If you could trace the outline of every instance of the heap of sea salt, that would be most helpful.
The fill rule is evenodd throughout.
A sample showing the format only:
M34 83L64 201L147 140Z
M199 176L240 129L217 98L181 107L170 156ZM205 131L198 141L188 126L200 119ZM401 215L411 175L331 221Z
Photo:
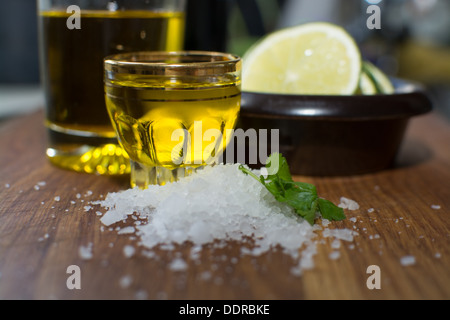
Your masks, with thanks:
M150 186L146 191L136 188L108 194L105 200L96 202L108 210L100 220L106 227L124 220L131 216L138 217L137 222L147 219L147 223L136 223L135 231L140 240L139 244L147 248L171 244L180 244L189 241L196 247L218 241L236 241L249 244L242 247L241 254L260 255L278 246L295 259L299 259L297 272L300 273L302 269L313 267L312 257L316 251L314 239L318 235L314 232L319 226L314 227L300 217L288 206L277 201L260 182L244 174L238 169L239 165L226 164L206 168L180 181L162 186Z

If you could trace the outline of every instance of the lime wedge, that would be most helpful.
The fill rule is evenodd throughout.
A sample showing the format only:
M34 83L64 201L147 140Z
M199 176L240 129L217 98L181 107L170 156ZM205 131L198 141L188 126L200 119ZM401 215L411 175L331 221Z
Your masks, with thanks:
M342 28L332 24L318 22L320 23L310 23L280 30L266 36L249 49L243 57L243 65L242 86L244 91L274 93L297 94L350 95L355 93L359 86L361 66L361 57L359 49L352 37Z
M387 76L377 67L370 62L364 61L362 64L362 74L366 74L370 78L374 84L376 88L377 93L382 94L390 94L394 93L394 88L391 82Z
M377 88L373 80L372 79L366 72L362 71L360 76L359 87L356 93L356 94L369 95L373 95L378 93Z

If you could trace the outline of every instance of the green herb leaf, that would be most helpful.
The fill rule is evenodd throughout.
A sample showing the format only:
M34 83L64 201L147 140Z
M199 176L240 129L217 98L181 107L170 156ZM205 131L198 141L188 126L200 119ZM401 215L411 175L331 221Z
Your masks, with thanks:
M291 175L287 161L280 153L274 153L267 160L265 169L267 173L266 177L262 175L259 177L250 170L242 165L238 168L244 173L251 176L262 183L272 195L273 194L276 200L287 204L293 208L297 214L313 225L314 223L316 212L319 212L323 218L330 220L342 220L346 218L342 208L338 207L329 201L318 197L316 187L312 184L301 182L294 182Z
M281 154L277 153L274 153L270 155L266 161L266 167L268 174L268 175L267 179L271 180L276 177L276 178L281 179L287 181L293 181L292 178L287 161Z
M338 207L328 200L319 198L318 200L318 204L320 212L323 218L330 220L341 221L339 220L344 220L346 217L342 208Z

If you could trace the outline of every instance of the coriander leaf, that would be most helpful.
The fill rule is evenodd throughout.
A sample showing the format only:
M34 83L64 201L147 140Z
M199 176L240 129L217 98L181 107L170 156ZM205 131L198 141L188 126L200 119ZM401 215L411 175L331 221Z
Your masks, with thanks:
M268 158L266 162L266 168L268 172L268 176L267 179L271 180L275 177L276 177L283 180L289 181L293 181L292 178L287 161L286 160L280 153L272 153Z
M243 165L241 165L239 166L239 170L241 170L244 174L249 175L256 179L256 180L261 181L260 177L256 176L252 171Z
M330 220L340 221L341 220L345 219L346 217L342 208L336 206L336 205L329 201L325 199L319 198L318 201L319 210L323 218Z
M270 193L271 193L276 197L278 201L282 201L280 200L283 196L284 198L284 189L281 183L277 180L275 180L267 182L265 180L261 179L262 183L267 189Z
M297 187L301 190L304 191L308 191L312 193L317 193L316 187L312 184L301 182L294 182Z
M317 208L317 195L308 193L299 193L294 190L286 192L285 198L284 202L294 208L297 214L304 218L311 215L314 219Z
M315 194L307 192L298 192L298 189L290 189L285 192L285 196L286 202L296 209L301 211L308 212L314 207L314 203L317 198L317 194Z
M307 221L310 225L314 225L314 221L316 217L316 213L315 209L313 212L313 210L306 212L301 212L301 213L296 210L297 214Z
M244 174L249 175L260 182L274 196L277 201L285 203L294 209L296 213L312 225L314 224L316 212L319 211L323 218L330 220L340 220L345 219L343 209L336 206L331 202L327 200L318 197L316 187L311 184L303 182L294 182L291 175L286 159L280 153L274 153L267 158L266 167L268 174L266 178L262 175L258 177L254 172L242 165L239 168Z

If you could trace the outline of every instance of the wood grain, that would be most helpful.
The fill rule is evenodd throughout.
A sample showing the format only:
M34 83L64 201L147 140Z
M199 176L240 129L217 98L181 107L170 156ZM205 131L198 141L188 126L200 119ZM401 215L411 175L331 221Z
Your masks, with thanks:
M232 243L221 249L203 248L199 264L189 259L190 245L178 246L173 253L154 248L155 257L149 259L130 235L118 235L116 231L102 230L100 221L94 210L86 212L84 207L92 200L99 200L108 193L128 188L128 177L115 178L74 173L51 166L45 156L45 134L42 111L8 121L0 126L0 299L285 299L450 299L450 127L447 121L435 113L412 120L396 167L386 171L359 176L324 178L296 177L296 179L314 183L322 196L336 203L343 196L353 199L361 205L358 211L346 211L347 220L331 224L329 228L349 228L359 232L352 243L343 241L340 249L333 249L330 238L324 238L314 259L315 267L296 277L290 272L293 262L289 257L276 250L258 257L243 257L232 262L231 257L240 257L240 244ZM81 290L69 290L66 285L68 265L78 265L81 270ZM365 284L369 275L366 271L369 265L378 265L381 271L381 289L369 290ZM168 265L178 254L189 263L187 271L177 272L169 270ZM90 246L93 254L92 259L83 259L79 252L80 246ZM123 249L127 244L137 248L136 254L127 259ZM405 256L415 256L415 265L403 266L400 259ZM330 254L339 251L338 259L331 259ZM440 205L440 210L433 209L431 205Z

